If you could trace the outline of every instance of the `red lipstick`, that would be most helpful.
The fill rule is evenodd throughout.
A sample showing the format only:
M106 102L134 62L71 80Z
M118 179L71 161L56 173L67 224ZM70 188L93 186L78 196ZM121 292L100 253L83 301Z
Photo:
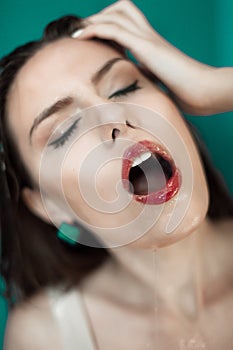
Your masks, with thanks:
M175 196L179 190L181 185L181 174L179 170L176 166L172 158L166 149L162 146L151 141L144 140L137 143L126 149L123 155L122 170L122 180L124 188L130 193L132 193L135 200L144 204L161 204L166 202ZM146 158L151 156L148 152L150 152L152 156L157 158L162 165L161 167L164 171L164 176L165 184L163 183L162 187L155 190L150 191L146 191L139 193L132 191L132 183L130 182L130 178L131 170L135 167L137 163L142 157ZM154 178L154 182L156 182L157 173L155 172ZM153 174L153 169L149 171ZM146 175L144 177L146 180ZM146 164L146 160L145 163L142 164Z

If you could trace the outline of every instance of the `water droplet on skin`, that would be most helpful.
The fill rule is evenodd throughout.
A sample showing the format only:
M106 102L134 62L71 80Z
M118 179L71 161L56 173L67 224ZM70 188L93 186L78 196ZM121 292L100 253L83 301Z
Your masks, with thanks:
M206 344L204 342L195 340L196 339L184 340L186 339L181 339L179 345L179 350L205 350L206 348Z

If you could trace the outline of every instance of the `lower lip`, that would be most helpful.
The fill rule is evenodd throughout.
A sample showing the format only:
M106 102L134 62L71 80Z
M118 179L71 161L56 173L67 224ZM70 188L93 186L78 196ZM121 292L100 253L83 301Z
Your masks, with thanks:
M133 199L140 203L153 205L157 205L162 204L168 201L174 197L178 192L181 186L181 174L179 170L171 159L168 155L166 151L161 148L161 146L156 146L151 143L146 142L140 142L140 144L146 146L147 150L154 152L156 147L156 152L169 160L172 164L173 170L173 174L171 178L167 181L165 186L161 190L154 192L149 193L145 195L141 195L133 194ZM125 167L123 167L122 176L123 184L126 190L129 192L129 184L128 180L129 172L131 165L133 161L132 159L125 159Z

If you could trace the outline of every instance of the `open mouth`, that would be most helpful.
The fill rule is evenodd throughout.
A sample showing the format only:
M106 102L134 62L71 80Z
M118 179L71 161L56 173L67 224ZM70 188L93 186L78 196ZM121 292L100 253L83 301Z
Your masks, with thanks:
M181 174L170 155L162 146L146 140L137 143L130 147L124 152L122 168L122 179L125 189L132 194L136 201L146 204L161 204L171 199L178 191L181 185Z

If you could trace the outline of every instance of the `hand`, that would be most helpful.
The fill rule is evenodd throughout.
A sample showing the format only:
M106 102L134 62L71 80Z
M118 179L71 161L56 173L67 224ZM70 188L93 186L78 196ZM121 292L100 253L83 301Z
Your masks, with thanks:
M172 96L180 108L185 112L192 114L207 115L226 111L233 110L233 100L232 96L233 86L233 68L215 68L201 63L191 58L180 51L169 43L154 30L140 10L130 1L126 0L120 0L96 14L87 18L87 25L79 37L79 39L90 39L95 37L114 41L131 51L137 60L154 74L167 86L170 91Z

